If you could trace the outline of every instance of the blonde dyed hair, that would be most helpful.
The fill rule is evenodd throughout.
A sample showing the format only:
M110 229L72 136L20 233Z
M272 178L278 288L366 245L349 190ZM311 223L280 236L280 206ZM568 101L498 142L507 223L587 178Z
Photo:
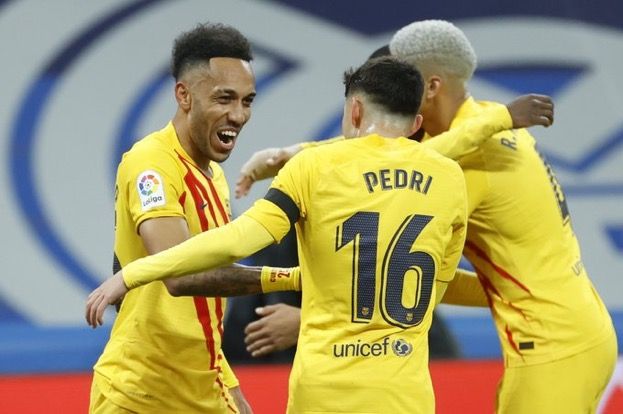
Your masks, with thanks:
M394 35L389 45L391 54L400 58L415 66L426 76L436 71L465 82L471 78L477 66L477 57L471 44L463 32L450 22L442 20L424 20L414 22L397 31Z

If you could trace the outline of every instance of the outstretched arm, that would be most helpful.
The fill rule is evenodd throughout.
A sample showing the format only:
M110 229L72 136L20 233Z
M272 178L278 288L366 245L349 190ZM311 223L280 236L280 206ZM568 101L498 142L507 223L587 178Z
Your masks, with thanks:
M236 183L235 192L236 199L247 195L254 182L269 178L276 176L278 172L294 155L303 150L312 147L333 143L333 142L343 140L343 135L320 141L314 141L298 143L287 147L277 148L268 148L255 152L247 162L241 168L240 175Z
M490 107L484 112L476 116L466 120L458 126L436 136L432 139L426 140L423 144L452 159L457 159L473 151L484 141L499 132L513 128L525 128L537 125L548 126L553 123L553 103L550 97L543 95L530 94L521 96L505 106L497 103L490 103Z
M476 274L467 270L457 269L454 279L449 283L447 287L441 303L448 304L465 306L488 307L489 305L487 297L483 288Z
M163 280L163 282L172 296L235 296L262 292L261 278L262 272L262 267L254 267L238 265L234 265L226 267L182 277ZM138 230L148 254L153 255L183 242L191 237L186 221L180 217L159 217L146 220L140 225ZM288 275L290 269L273 269ZM266 268L269 273L271 268Z
M526 128L538 125L547 127L553 124L554 108L553 100L547 95L528 94L520 96L505 106L501 104L494 105L490 111L478 117L468 121L458 129L436 136L435 140L430 140L432 146L441 153L451 158L456 159L478 146L481 142L495 134L504 130L514 128ZM313 146L328 144L345 138L340 136L326 140L311 142L304 142L281 148L269 148L255 152L242 168L235 189L236 199L247 195L254 182L267 178L275 176L285 163L300 151Z
M114 303L130 289L143 285L152 281L192 274L230 264L253 253L270 244L275 240L265 227L253 219L243 215L227 225L197 235L180 244L155 255L145 257L129 264L103 283L89 295L86 308L86 318L89 324L94 327L103 323L102 317L107 306Z
M172 296L206 296L210 297L219 296L227 297L263 293L286 290L300 290L300 268L296 267L290 268L280 268L264 266L247 266L236 264L197 274L164 280Z

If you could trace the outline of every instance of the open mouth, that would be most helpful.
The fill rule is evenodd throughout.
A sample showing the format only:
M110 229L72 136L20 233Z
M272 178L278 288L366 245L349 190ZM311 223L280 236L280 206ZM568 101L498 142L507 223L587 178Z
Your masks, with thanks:
M232 130L223 130L216 133L219 139L223 144L230 145L237 136L239 132Z

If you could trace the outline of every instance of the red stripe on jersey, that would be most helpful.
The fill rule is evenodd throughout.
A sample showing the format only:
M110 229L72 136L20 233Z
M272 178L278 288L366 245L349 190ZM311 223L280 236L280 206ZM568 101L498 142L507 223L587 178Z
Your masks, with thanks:
M209 222L205 213L205 207L207 206L215 226L219 227L212 201L216 203L219 210L223 216L223 223L229 222L228 217L224 212L221 202L210 178L205 175L201 170L178 153L179 158L187 169L187 174L184 176L184 180L191 193L200 222L202 231L210 230ZM216 367L215 341L207 299L202 297L194 297L195 307L206 338L206 345L210 353L211 361L210 370ZM215 296L215 310L217 321L217 329L219 337L219 342L223 334L223 309L222 298ZM191 166L204 177L209 186L212 197L209 195L207 190L200 180L193 173Z
M512 334L512 333L509 328L508 325L506 325L505 330L508 342L509 342L514 351L518 354L523 357L517 345L513 339Z
M494 294L500 298L501 302L505 304L512 309L516 311L526 320L528 320L524 312L510 301L502 297L502 296L487 276L478 268L474 267L478 277L484 289L488 302L490 308L495 311L494 307L494 303L491 297L491 294Z
M494 306L493 300L491 296L493 294L500 296L499 294L491 282L481 270L475 266L473 266L476 273L480 282L483 287L488 303L489 307L493 310Z
M231 403L227 397L227 395L225 391L225 387L221 380L217 376L216 381L221 389L221 396L224 398L228 408L233 412L235 413L239 413L239 412Z
M477 245L470 241L465 242L465 246L472 250L476 253L478 257L484 260L491 265L498 274L504 278L511 281L523 290L531 294L530 290L518 280L492 261L483 250L480 249Z
M225 210L218 194L213 184L211 179L208 179L208 183L213 199L216 204L218 209L225 224L229 222L229 216ZM223 318L223 314L222 297L215 297L216 307L216 312L218 319L218 330L221 336L223 335L223 323L222 325Z
M214 300L215 300L216 308L215 310L216 312L218 322L217 327L219 333L222 338L223 332L223 313L222 298L220 297L215 297Z
M224 223L228 223L229 221L229 216L225 210L218 194L212 182L212 180L209 180L208 183L209 186L214 200L220 212L223 219Z
M205 231L209 229L209 224L206 216L205 215L205 207L208 207L212 218L216 226L218 226L218 224L210 198L206 189L193 173L191 169L191 163L186 160L180 155L178 153L178 156L187 169L187 174L183 177L186 184L191 192L201 224L202 231ZM197 169L208 181L209 180L201 171Z
M185 190L180 196L178 200L179 203L182 207L184 214L186 213L185 204L186 196L187 194Z
M213 333L210 314L207 302L207 298L201 297L193 297L193 299L197 313L198 318L202 327L206 341L206 346L209 352L210 356L210 369L212 370L216 368L216 358L215 345L213 337Z

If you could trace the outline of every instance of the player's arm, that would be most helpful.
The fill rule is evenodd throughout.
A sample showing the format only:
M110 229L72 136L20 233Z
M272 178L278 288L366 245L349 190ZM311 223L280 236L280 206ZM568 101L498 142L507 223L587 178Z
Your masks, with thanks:
M291 290L287 284L288 278L297 278L292 283L296 287L300 273L299 269L245 266L235 264L225 267L178 278L167 279L163 281L172 296L233 296L271 292L281 290ZM185 220L180 217L162 217L144 221L138 229L148 254L152 255L181 243L191 237ZM271 283L271 279L275 281Z
M300 267L286 268L263 266L247 266L235 264L197 274L164 280L171 296L223 296L227 297L271 292L287 290L300 290Z
M424 142L423 144L452 159L457 159L475 149L484 141L499 132L514 128L525 128L537 125L550 126L553 122L553 102L550 97L543 95L530 94L521 96L507 105L491 103L489 108L477 116L468 119L457 126Z
M298 143L287 147L277 148L268 148L255 152L247 162L241 168L240 175L236 183L235 192L236 199L247 195L254 182L264 179L276 176L280 169L296 154L305 149L328 144L337 141L344 140L343 135L320 141L314 141Z
M458 268L452 281L448 284L443 297L441 303L448 304L465 306L488 307L489 305L488 299L482 286L476 274L470 271Z
M233 263L256 252L274 242L273 236L262 224L251 218L244 215L226 225L204 232L160 253L142 258L130 263L94 290L88 297L86 315L88 323L94 327L103 323L102 316L107 305L114 303L129 290L157 280L193 274ZM167 223L174 228L176 223Z
M454 218L452 222L452 235L443 254L436 279L436 286L437 290L436 297L436 304L440 303L447 289L449 284L455 276L456 269L460 261L463 248L465 242L467 225L467 203L465 185L463 174L459 166L454 162L452 167L456 170L456 185L453 194L455 194L455 203L453 207Z
M102 317L106 306L115 302L129 290L157 280L193 274L231 264L260 250L285 236L297 218L288 215L282 208L266 199L259 201L242 216L224 226L201 233L175 246L156 254L139 259L127 265L119 272L104 282L89 295L85 315L89 324L94 327L103 323ZM175 222L167 223L172 227L176 226Z

